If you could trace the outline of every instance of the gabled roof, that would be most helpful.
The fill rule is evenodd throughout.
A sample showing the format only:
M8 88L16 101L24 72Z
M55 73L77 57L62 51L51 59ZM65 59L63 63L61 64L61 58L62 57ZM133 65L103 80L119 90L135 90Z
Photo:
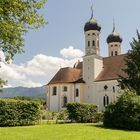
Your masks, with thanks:
M124 77L128 76L126 75L127 74L122 71L123 68L124 70L127 66L126 67L125 62L126 54L124 54L122 55L114 56L103 58L103 69L96 79L95 81L104 81L111 80L115 80L119 79L119 75L123 76Z
M79 82L77 83L81 82L80 83L84 81L80 79L82 79L82 74L81 69L67 67L65 68L61 68L52 79L48 84L64 83L74 83Z
M95 82L102 81L115 80L119 79L119 75L125 77L128 75L121 70L124 69L128 66L125 65L125 61L126 55L124 54L122 55L114 56L103 58L103 69L100 74L99 74L95 80ZM59 70L48 84L66 83L84 83L82 75L82 68L83 62L80 62L76 65L74 65L74 68L66 67L67 68L62 68Z

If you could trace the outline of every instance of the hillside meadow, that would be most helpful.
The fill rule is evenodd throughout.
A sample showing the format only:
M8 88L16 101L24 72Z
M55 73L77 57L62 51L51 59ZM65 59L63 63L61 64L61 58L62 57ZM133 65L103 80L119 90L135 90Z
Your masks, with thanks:
M41 125L30 126L16 127L0 127L0 140L140 140L140 132L131 131L115 130L104 128L103 129L102 125L96 124L43 124Z

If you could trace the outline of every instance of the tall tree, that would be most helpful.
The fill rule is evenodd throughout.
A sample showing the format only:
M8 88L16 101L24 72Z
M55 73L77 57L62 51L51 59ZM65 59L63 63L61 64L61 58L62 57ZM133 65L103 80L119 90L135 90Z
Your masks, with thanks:
M45 4L47 0L0 0L0 51L4 52L5 56L5 61L7 62L12 59L13 59L14 55L18 53L24 52L23 45L24 47L24 35L31 29L35 29L35 30L41 27L46 23L43 17L39 12L40 9L44 8ZM0 78L0 83L6 83ZM1 60L1 55L0 57L0 62Z
M130 44L132 49L128 51L125 61L126 61L126 65L127 65L126 69L123 69L123 70L128 76L126 77L122 77L121 75L119 81L118 79L119 85L122 89L127 88L131 90L135 90L138 96L139 94L140 96L140 35L138 31L137 32L137 38L133 38L133 40Z

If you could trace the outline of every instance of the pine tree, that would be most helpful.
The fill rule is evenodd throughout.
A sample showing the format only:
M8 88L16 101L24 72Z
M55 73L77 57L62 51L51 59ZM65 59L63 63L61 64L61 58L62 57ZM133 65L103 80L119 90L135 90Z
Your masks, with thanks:
M133 38L133 40L130 44L130 45L132 49L128 51L127 55L125 60L126 62L127 67L124 69L122 70L129 76L125 77L122 77L121 75L119 81L118 79L119 85L122 89L128 88L127 89L136 91L137 95L140 95L140 35L137 29L137 39L135 38Z

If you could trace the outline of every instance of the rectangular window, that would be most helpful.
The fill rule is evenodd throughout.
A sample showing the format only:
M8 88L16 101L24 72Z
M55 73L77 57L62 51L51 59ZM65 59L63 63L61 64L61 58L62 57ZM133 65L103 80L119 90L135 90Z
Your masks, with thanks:
M105 95L103 98L103 103L104 107L108 105L109 103L109 96Z
M118 54L118 52L116 50L115 53L116 57Z
M66 96L64 96L63 99L63 107L67 107L66 106L68 102L68 100Z
M113 91L115 94L115 87L113 85Z
M63 92L64 90L66 93L67 89L67 86L64 86L63 88Z
M57 87L53 87L52 95L54 96L57 95Z
M95 41L93 39L92 46L95 46Z
M90 46L90 41L88 41L88 46Z
M75 96L78 97L79 97L79 89L76 89L76 93Z

